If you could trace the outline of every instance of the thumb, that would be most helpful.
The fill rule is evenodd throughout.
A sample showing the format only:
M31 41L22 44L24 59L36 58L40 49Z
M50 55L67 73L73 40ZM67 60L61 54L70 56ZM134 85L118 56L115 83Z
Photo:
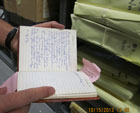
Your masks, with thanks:
M35 88L24 90L17 92L11 93L2 98L1 100L6 107L5 109L5 107L1 110L5 112L12 110L13 109L19 108L21 107L29 104L43 98L48 97L54 94L55 93L55 89L51 87L42 87L38 88ZM0 106L2 106L1 104Z
M7 88L5 87L1 88L0 89L0 95L2 95L6 94L7 90Z

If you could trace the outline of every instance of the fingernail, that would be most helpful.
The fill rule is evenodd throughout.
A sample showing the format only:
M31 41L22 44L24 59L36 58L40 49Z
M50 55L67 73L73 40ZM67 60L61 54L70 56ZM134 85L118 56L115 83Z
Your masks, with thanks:
M52 87L50 87L48 91L49 91L49 94L50 96L54 94L55 93L55 89Z

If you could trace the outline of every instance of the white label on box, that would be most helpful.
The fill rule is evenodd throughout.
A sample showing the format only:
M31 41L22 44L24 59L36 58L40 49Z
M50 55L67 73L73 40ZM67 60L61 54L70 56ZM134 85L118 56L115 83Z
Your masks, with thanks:
M50 17L48 6L48 4L47 0L43 0L43 18L47 18Z
M18 6L19 5L20 5L22 0L16 0Z

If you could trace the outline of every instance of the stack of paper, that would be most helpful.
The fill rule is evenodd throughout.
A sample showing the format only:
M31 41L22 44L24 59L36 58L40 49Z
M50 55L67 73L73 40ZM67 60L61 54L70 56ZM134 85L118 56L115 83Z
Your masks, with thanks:
M132 13L140 14L139 10L140 12L140 6L139 8L140 5L139 0L76 0L81 3L91 4L102 7L109 8L109 9L122 11Z
M97 91L101 98L103 100L111 106L113 106L118 112L133 113L139 113L140 109L139 103L140 101L140 94L139 93L133 97L134 98L128 101L122 101L119 99L113 96L109 93L100 88L96 86Z
M140 1L138 0L81 0L77 0L75 3L74 12L71 16L72 20L72 29L76 29L78 37L83 40L87 43L93 47L91 49L87 46L80 47L78 50L78 64L79 71L82 64L81 60L83 56L84 57L94 62L100 66L102 70L100 79L95 83L98 93L102 100L103 100L107 103L114 108L116 108L117 112L121 112L138 113L140 109L139 102L139 89L140 79L139 75L140 65L140 51L139 53L140 47L140 6ZM104 49L108 50L109 53L113 53L113 55L106 53L97 49L95 45ZM124 63L120 62L119 57L123 58L124 62L128 61L130 62ZM129 66L128 63L133 63L133 66ZM112 61L112 55L116 59ZM136 101L134 100L138 100L138 104Z
M122 82L126 83L130 83L134 85L139 85L140 83L140 77L139 75L140 71L140 67L133 65L132 64L127 62L116 56L98 47L93 46L87 44L85 45L84 45L78 48L78 63L81 64L83 63L81 61L82 57L83 57L89 60L94 62L99 65L99 67L103 70L101 71L113 78ZM129 67L129 71L128 69Z
M97 5L93 4L83 3L79 0L81 2L77 2L75 3L74 14L76 15L72 15L72 27L73 29L77 29L78 33L78 37L82 39L98 45L116 54L116 55L121 57L135 64L140 65L139 57L140 55L139 51L140 43L140 15L133 13L125 12L117 10L111 9L105 7L101 7ZM114 44L116 45L118 46L114 46ZM85 0L81 0L83 1Z
M106 5L99 5L102 3L94 4L95 3L90 4L90 2L88 3L83 3L79 0L79 1L75 3L74 12L75 15L82 17L89 20L94 21L99 23L110 27L118 30L119 31L123 32L127 34L129 34L138 38L140 37L140 13L138 7L139 9L138 3L137 6L137 12L136 10L133 14L132 11L126 10L128 11L120 10L116 9L111 3L112 3L116 0L111 0L110 3L106 3ZM117 0L116 2L120 3L118 4L123 4L121 0L121 2ZM100 1L101 3L101 0L99 0L98 1L98 3ZM94 1L92 2L96 1L97 1L97 0L92 0ZM88 2L88 0L85 1ZM103 0L106 1L108 0ZM122 0L125 1L127 0ZM83 1L85 0L82 0Z
M116 30L110 28L92 21L82 18L73 15L72 18L73 24L72 28L77 30L78 37L91 43L93 43L106 49L110 51L120 57L126 59L126 60L138 65L140 65L140 59L139 61L140 51L139 53L140 45L140 40L131 36L128 35ZM117 46L114 46L115 45Z
M102 49L95 47L96 48L91 47L91 45L86 44L84 45L79 47L78 50L78 66L79 70L81 69L82 65L82 63L80 59L83 57L87 59L89 59L99 65L102 70L101 75L98 81L95 82L96 88L98 93L102 100L103 100L108 104L117 110L121 110L127 113L127 109L128 110L132 113L134 112L137 113L140 108L138 104L139 103L139 91L138 93L140 80L139 74L137 75L133 73L132 75L129 69L128 72L127 77L123 76L126 74L125 71L121 70L118 68L114 67L113 63L112 65L108 62L112 62L111 54L108 55L109 59L108 61L107 58L106 59L108 53L105 51L101 51ZM118 67L122 67L121 65L119 66L118 60L116 60L116 64L118 64ZM113 75L117 76L114 79ZM136 101L137 99L138 103L134 101L135 99ZM126 70L128 65L125 66ZM119 75L119 73L122 73L122 75ZM108 64L106 63L107 61L108 63ZM132 79L127 79L130 78ZM111 75L112 73L112 77ZM135 84L136 83L138 84Z
M104 55L104 56L108 54L104 51L99 50L101 49L95 48L95 49L87 45L85 45L78 48L78 56L79 70L80 68L80 64L82 67L82 63L81 60L83 57L89 60L96 62L100 67L102 69L101 76L98 81L95 82L95 84L101 87L105 90L112 94L118 98L122 100L129 100L136 94L139 89L140 79L139 75L138 75L135 73L132 74L131 71L125 72L125 71L120 69L109 63L106 62L112 62L111 59L107 61L105 58L106 57L99 57L101 54L101 56ZM121 64L117 66L120 67L121 65ZM119 62L119 60L115 62ZM111 56L110 54L109 58ZM105 59L102 59L103 58ZM127 69L127 66L126 67Z

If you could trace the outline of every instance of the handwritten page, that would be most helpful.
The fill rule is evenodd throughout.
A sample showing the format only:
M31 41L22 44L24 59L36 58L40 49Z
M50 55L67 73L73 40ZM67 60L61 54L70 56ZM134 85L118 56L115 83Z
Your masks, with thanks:
M56 91L54 95L49 98L67 98L84 97L96 97L97 95L96 90L93 85L88 78L83 72L19 72L18 75L18 91L30 88L34 88L44 86L50 86L54 87Z
M19 53L19 71L76 71L77 67L77 63L76 38L76 31L74 30L62 30L49 28L29 27L21 26L20 29L20 34Z

